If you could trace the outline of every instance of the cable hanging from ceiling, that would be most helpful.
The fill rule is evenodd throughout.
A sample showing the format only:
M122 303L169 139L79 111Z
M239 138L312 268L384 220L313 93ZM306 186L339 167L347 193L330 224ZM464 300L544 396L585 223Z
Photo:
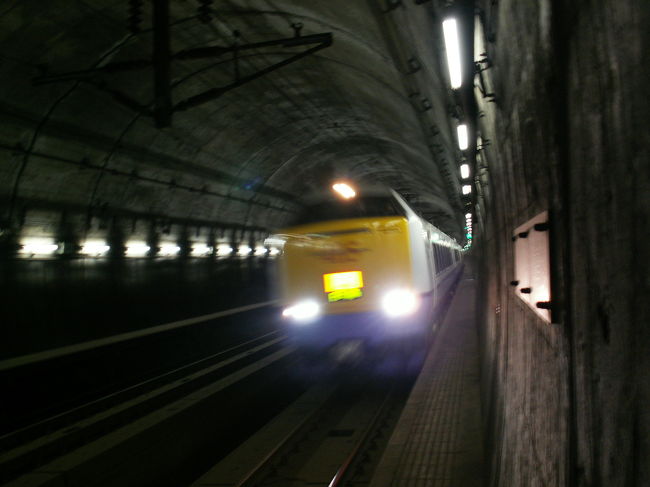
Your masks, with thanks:
M153 118L157 127L162 128L171 126L173 113L195 107L214 100L230 91L264 76L332 45L333 39L332 33L301 35L302 24L292 24L293 36L289 37L246 44L235 43L230 46L206 46L172 52L169 0L152 0L152 54L151 58L107 63L97 68L38 76L32 80L33 86L69 81L85 82L110 95L114 100L130 109ZM228 54L233 55L229 61L235 65L233 81L223 86L211 88L174 103L172 93L174 86L171 80L171 69L174 61L192 61L218 58ZM106 74L141 70L152 68L154 90L152 103L143 103L133 98L131 94L109 85L105 78ZM293 50L287 51L288 58L242 76L239 69L239 53L243 51L259 50L270 47L288 48L307 47L298 53ZM132 34L137 35L142 33L143 12L144 2L140 0L129 0L127 28ZM201 0L197 13L197 19L203 23L209 23L213 17L212 0Z

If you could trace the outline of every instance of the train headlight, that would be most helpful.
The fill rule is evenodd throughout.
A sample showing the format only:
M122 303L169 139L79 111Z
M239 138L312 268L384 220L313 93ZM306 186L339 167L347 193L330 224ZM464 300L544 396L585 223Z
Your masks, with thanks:
M320 307L317 302L310 300L298 302L298 303L283 310L282 315L285 317L291 318L297 321L304 322L310 321L317 317L320 312Z
M382 302L382 306L386 314L392 317L396 317L409 315L416 311L419 304L418 295L411 291L403 289L396 289L390 291L384 295Z

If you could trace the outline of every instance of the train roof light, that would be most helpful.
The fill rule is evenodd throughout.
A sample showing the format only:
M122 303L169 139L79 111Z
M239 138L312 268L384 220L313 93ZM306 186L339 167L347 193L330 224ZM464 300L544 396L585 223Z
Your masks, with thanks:
M345 199L349 199L356 196L356 192L351 186L346 183L339 182L341 183L335 183L331 188Z
M462 193L463 195L470 194L472 190L471 185L463 185L462 188Z
M467 126L466 124L462 124L457 126L458 143L460 150L466 150L468 147L468 135Z
M455 18L450 18L443 21L443 31L445 43L450 80L452 89L460 88L462 83L461 62L459 42L458 39L457 24Z
M470 174L469 165L467 164L462 164L460 167L460 171L461 177L462 179L466 179L469 178Z

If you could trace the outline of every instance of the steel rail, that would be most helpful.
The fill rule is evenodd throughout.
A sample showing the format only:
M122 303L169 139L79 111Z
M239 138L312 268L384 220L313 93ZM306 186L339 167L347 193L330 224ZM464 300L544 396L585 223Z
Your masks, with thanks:
M189 318L128 332L52 349L19 356L0 361L0 372L44 361L94 349L156 334L232 315L272 305L277 302L273 301L260 302Z
M245 477L236 484L236 487L244 487L260 473L274 458L284 447L294 441L299 434L312 422L319 416L323 409L323 404L315 409L285 435L283 439L256 464L253 468L249 470ZM324 404L328 404L326 400Z
M59 420L74 413L102 403L126 393L137 394L138 389L142 389L151 384L200 364L214 359L222 355L229 353L280 332L274 331L241 343L211 355L202 358L145 380L116 391L110 393L52 416L40 420L29 425L0 436L0 447L11 438L25 433L36 428L43 427L57 420Z
M292 428L277 442L273 448L266 452L262 458L239 480L230 484L234 487L250 487L257 484L261 479L265 478L265 470L271 469L275 463L281 461L282 452L294 450L294 443L297 444L305 438L305 432L309 430L311 425L321 417L324 411L328 410L332 403L340 392L339 387L330 394L328 399L321 403ZM352 450L343 462L330 482L327 487L335 487L340 486L354 461L364 449L369 440L378 429L381 422L388 412L395 397L396 384L393 383L359 439L354 446ZM199 482L195 485L204 485Z
M126 424L141 416L151 409L160 409L162 404L179 401L179 394L190 395L205 387L207 378L257 353L263 353L283 341L284 337L270 337L280 333L276 331L248 341L142 382L72 409L0 437L0 441L8 448L0 454L0 469L14 470L18 473L25 468L31 468L46 461L46 457L55 457L62 451L66 451L87 443L106 430L106 425L110 423ZM74 412L120 396L129 393L125 400L109 406L73 423L56 424L56 419L63 419ZM233 356L178 377L178 372L242 347L265 339L261 344L254 344ZM16 437L27 434L35 428L43 428L45 433L14 445ZM175 375L173 379L152 390L146 389L146 385L166 377ZM223 378L238 375L236 370ZM49 423L55 422L54 431ZM249 363L244 369L252 367Z
M119 469L118 475L129 477L133 485L142 481L141 477L131 479L133 472L139 468L140 456L133 458L132 441L141 441L148 444L147 451L158 448L168 453L166 443L159 440L163 437L171 438L170 432L189 429L203 441L211 441L211 437L204 432L216 429L213 424L204 424L192 416L193 411L199 411L201 416L212 412L219 395L224 394L233 386L278 363L293 352L292 347L283 347L216 380L212 380L198 389L189 391L181 397L172 398L148 411L138 411L138 417L128 419L115 427L105 427L101 423L95 430L96 435L91 437L82 429L82 442L56 451L46 451L32 450L28 458L24 458L24 448L18 449L13 455L1 454L5 461L0 469L0 483L22 476L10 485L24 485L34 480L40 485L42 472L46 472L50 483L65 484L70 475L74 477L80 470L98 475L113 476ZM167 474L173 474L169 466L158 465L155 472L165 469ZM70 428L59 433L79 433L78 428Z
M377 430L380 421L386 413L389 404L394 394L395 386L393 385L367 427L364 433L346 459L336 473L328 485L328 487L336 487L340 486L351 465L363 448L371 434Z

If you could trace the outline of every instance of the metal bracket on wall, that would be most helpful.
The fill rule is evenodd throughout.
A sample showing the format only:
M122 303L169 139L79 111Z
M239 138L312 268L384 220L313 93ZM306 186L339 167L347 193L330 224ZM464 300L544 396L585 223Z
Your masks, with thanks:
M110 63L97 68L50 75L46 74L33 79L32 83L36 86L67 81L78 81L88 83L109 94L119 103L137 112L153 117L158 128L170 127L173 112L194 107L213 100L227 92L332 45L332 33L325 33L302 36L300 32L302 25L297 23L292 26L294 33L293 37L247 44L228 46L207 46L171 53L171 40L169 14L169 0L152 0L153 36L152 58ZM232 83L197 94L174 104L172 98L171 66L173 60L196 60L217 58L226 54L232 54L232 61L235 65L235 78ZM100 75L145 69L153 67L154 91L153 109L139 102L126 93L110 87ZM291 48L313 45L305 51L293 53L288 58L242 77L239 73L238 53L242 51L271 47Z
M479 145L477 145L476 149L477 153L478 153L486 149L486 147L491 145L491 143L490 139L482 139L482 143Z
M491 102L496 102L496 95L492 92L488 92L488 88L486 86L486 81L483 72L492 67L492 64L486 53L482 53L480 59L475 62L475 72L478 76L478 83L476 86L481 93L484 98Z

